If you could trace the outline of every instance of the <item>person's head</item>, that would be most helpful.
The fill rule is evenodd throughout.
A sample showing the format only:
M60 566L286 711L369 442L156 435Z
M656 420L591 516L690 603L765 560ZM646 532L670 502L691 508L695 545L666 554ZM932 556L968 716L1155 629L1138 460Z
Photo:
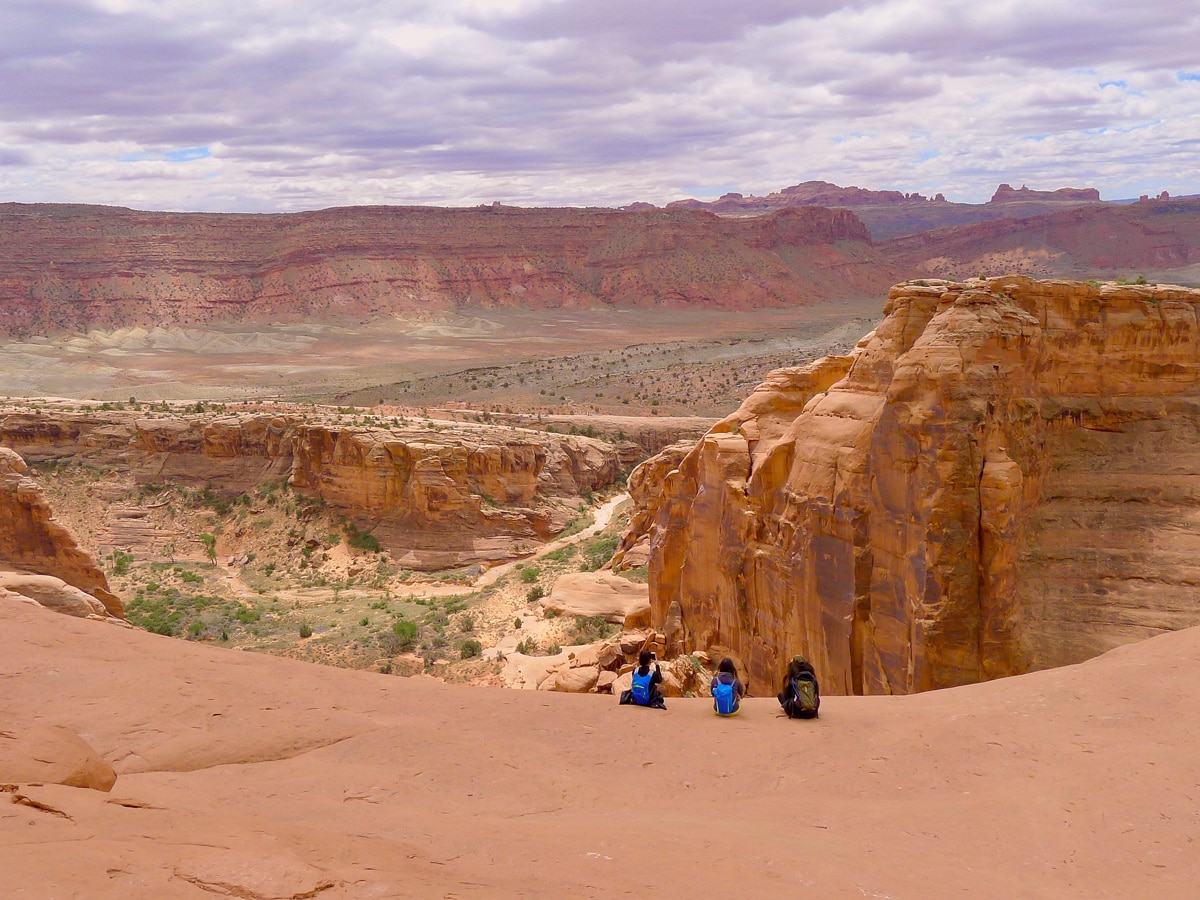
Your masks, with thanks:
M805 657L801 654L798 654L793 657L789 666L789 671L793 676L805 670L807 665Z
M642 650L639 655L639 666L644 668L650 666L653 659L653 655L651 651L647 650Z
M724 673L736 676L736 668L732 659L727 657L722 659L718 666L718 671Z

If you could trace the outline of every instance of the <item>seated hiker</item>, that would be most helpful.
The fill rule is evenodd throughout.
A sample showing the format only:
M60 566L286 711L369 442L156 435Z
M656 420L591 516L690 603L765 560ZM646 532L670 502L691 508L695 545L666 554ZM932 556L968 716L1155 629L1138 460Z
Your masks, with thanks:
M819 686L813 666L801 655L797 655L790 661L781 692L777 696L780 703L789 718L817 718L820 703Z
M744 688L737 676L735 666L731 658L726 657L718 664L718 674L712 679L711 690L714 702L714 710L718 715L725 716L735 715L739 712L741 699L745 693Z
M618 703L624 705L639 705L662 709L666 709L664 697L657 686L662 683L663 677L654 652L643 649L639 656L639 664L632 674L632 687L622 692ZM653 661L653 671L650 670Z

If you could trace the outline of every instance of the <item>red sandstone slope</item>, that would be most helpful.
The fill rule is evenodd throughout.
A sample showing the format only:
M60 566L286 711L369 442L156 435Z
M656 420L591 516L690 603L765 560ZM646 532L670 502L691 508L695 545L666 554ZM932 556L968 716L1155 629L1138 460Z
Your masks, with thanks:
M1156 200L1124 205L1092 205L1026 218L1012 218L926 232L881 243L878 248L900 268L930 276L960 278L1013 273L1044 277L1111 277L1117 275L1156 275L1200 264L1200 200Z
M258 321L386 314L465 305L551 307L603 304L741 308L796 305L877 291L897 278L870 245L869 233L851 212L817 208L793 209L746 221L725 220L704 212L656 210L636 213L601 209L435 208L359 207L284 215L244 215L155 213L89 206L0 204L0 334L50 332L116 324L209 323L230 319Z
M1178 632L1118 650L1083 665L911 697L829 697L814 723L782 720L773 699L749 700L738 719L717 720L702 700L670 700L667 712L634 710L597 697L470 688L322 667L169 639L20 606L0 606L0 782L15 785L0 793L0 895L110 898L318 897L683 897L724 892L741 897L1188 897L1199 875L1197 802L1200 798L1200 630ZM30 754L87 761L79 734L119 776L110 793L9 777Z

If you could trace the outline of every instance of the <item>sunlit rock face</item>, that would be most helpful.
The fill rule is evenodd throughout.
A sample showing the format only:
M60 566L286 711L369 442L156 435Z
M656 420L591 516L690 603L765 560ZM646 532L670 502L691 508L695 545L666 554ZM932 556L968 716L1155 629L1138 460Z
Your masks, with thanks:
M64 411L49 404L42 410L0 413L0 443L34 461L83 462L132 477L141 484L169 482L206 487L231 499L266 482L287 481L295 491L322 500L338 515L371 532L402 566L425 570L490 563L522 556L558 533L576 514L583 495L614 485L625 468L616 445L587 437L476 423L403 420L384 426L349 425L316 415L313 422L295 413L183 413L156 411Z
M669 474L655 473L661 489L645 506L639 533L626 535L626 548L648 535L652 622L661 626L671 602L679 602L688 646L726 648L746 664L755 693L774 692L790 655L802 651L816 662L824 693L906 693L963 684L1083 660L1116 645L1200 622L1200 290L1154 285L1094 285L1013 277L967 282L910 282L892 288L882 323L848 356L775 372L730 416L714 427Z
M81 549L71 531L55 518L44 492L20 456L11 449L0 447L0 599L26 598L46 607L80 617L121 618L125 612L120 599L110 591L106 578L94 559Z

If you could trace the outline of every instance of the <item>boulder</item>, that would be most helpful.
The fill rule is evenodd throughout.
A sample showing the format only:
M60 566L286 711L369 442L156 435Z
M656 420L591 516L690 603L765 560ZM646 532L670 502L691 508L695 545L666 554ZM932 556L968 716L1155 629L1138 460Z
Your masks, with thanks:
M630 615L636 616L649 608L649 585L630 581L606 571L566 573L557 579L549 595L540 601L544 609L563 615L587 617L602 617L608 622L623 624Z
M109 792L118 778L111 765L96 753L94 749L78 735L66 728L38 723L13 721L0 712L0 783L52 783Z

